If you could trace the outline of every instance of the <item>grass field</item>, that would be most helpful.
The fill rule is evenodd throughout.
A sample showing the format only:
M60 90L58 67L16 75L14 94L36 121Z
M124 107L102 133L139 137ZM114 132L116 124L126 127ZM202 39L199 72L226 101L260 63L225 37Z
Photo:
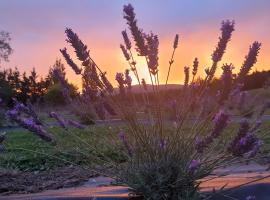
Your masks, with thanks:
M16 169L26 171L40 171L50 169L56 167L73 164L74 165L83 165L90 166L95 163L92 156L96 156L97 155L94 149L102 149L102 152L113 159L121 160L124 158L118 153L109 147L108 146L108 141L112 137L116 136L120 129L120 128L124 129L122 125L117 126L96 125L87 127L88 128L84 130L70 129L66 131L58 127L54 127L50 129L54 134L59 142L58 145L54 145L44 142L31 133L22 129L15 129L7 132L7 139L5 142L5 146L10 150L0 155L0 167L10 169ZM230 134L238 128L238 126L235 122L232 126L223 133L224 137L230 137ZM263 133L270 129L270 122L265 122L260 130ZM267 149L270 144L270 137L266 134L265 141L265 145Z

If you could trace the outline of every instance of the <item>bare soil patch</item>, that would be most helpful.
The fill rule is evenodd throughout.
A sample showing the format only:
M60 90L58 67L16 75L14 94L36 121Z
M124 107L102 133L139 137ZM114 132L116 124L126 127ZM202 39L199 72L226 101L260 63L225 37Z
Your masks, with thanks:
M29 172L15 171L0 169L0 195L18 194L33 193L40 192L45 190L72 187L81 185L90 178L98 176L98 174L90 170L83 169L77 166L66 166L46 171L36 172Z

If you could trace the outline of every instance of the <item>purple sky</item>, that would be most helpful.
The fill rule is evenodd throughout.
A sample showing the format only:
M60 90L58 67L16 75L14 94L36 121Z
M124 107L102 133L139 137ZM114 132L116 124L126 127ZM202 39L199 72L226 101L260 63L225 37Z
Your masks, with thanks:
M204 67L210 64L210 57L216 43L219 34L220 22L225 19L234 19L236 23L236 29L223 62L233 62L239 69L249 46L253 41L257 40L263 43L262 49L256 69L270 69L270 0L165 0L136 0L131 1L117 0L0 0L0 29L11 33L12 41L11 45L15 49L9 63L1 63L2 67L17 67L28 72L32 67L36 67L39 74L44 75L57 58L62 58L58 49L66 46L64 32L65 27L71 27L89 47L92 56L112 78L117 71L122 71L127 67L118 45L122 42L121 31L126 28L125 22L122 17L122 8L124 4L131 3L135 8L140 27L147 31L151 30L160 36L160 70L162 74L161 79L163 83L165 76L171 51L172 41L177 32L180 36L180 44L176 54L175 62L170 83L180 83L183 76L182 70L185 65L191 65L193 58L197 56L200 60L202 73ZM78 80L69 68L68 73L73 81ZM146 76L145 64L138 62L142 66L141 73Z

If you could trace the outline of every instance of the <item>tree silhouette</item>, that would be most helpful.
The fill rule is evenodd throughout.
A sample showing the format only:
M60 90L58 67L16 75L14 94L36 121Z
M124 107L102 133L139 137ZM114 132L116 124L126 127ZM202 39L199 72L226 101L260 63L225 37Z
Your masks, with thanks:
M10 39L11 41L10 35L9 33L4 31L0 31L0 63L2 60L7 61L8 61L8 58L12 52L13 51L10 45Z

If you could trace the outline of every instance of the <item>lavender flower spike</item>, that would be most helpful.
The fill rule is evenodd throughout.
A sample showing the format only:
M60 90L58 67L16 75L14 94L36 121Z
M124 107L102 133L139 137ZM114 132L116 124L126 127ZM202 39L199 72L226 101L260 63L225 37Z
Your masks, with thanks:
M178 47L179 35L177 33L174 40L173 48L176 49Z
M258 56L261 45L262 44L256 41L250 47L248 55L245 58L245 60L241 68L237 78L239 80L237 81L241 83L243 82L246 75L248 74L252 67L257 61L257 56Z
M213 138L217 138L225 128L227 125L229 120L229 116L228 115L223 112L225 111L220 110L219 113L217 113L213 121L214 121L214 128L211 134L211 135Z
M227 44L230 40L232 33L234 30L234 21L230 21L228 20L222 22L221 33L222 31L221 37L219 37L219 41L217 46L212 55L212 58L213 64L209 72L208 77L209 75L208 81L211 81L214 76L215 73L217 68L217 63L221 60L223 55L225 52L227 45Z
M18 123L20 126L36 134L42 139L48 142L52 142L53 140L52 134L51 136L46 130L44 130L42 126L36 124L33 119L22 119L24 120L19 120Z
M83 62L82 64L83 66L87 66L89 63L89 50L88 50L86 45L81 41L76 33L74 33L72 29L68 28L66 28L65 32L67 37L66 41L72 45L72 46L75 50L75 52L79 60Z
M131 48L131 43L128 37L126 30L122 31L122 34L124 41L126 49L130 50Z
M124 45L120 44L120 47L126 60L129 61L130 60L130 56L128 52L127 51L127 50Z
M67 52L67 50L65 47L64 49L60 49L60 51L65 59L68 65L73 69L75 73L79 75L80 74L81 74L82 69L79 68L73 61L70 56Z
M148 52L147 50L148 56L148 67L151 73L151 74L155 75L159 72L158 71L158 52L159 43L158 36L152 33L150 34L145 36L145 38L147 42Z
M49 116L52 118L56 119L59 124L62 128L67 128L65 120L61 117L55 112L50 112Z
M200 166L201 165L200 160L192 160L190 164L189 165L188 170L189 174L193 174Z
M133 6L130 4L126 5L125 4L123 10L124 14L124 19L126 19L129 26L129 28L131 32L137 48L136 49L138 53L139 56L146 56L147 54L147 47L145 43L144 35L142 30L138 28L137 24L137 20L135 19L135 15Z
M199 62L197 57L196 57L193 62L193 66L192 75L195 76L197 74Z
M189 67L185 66L184 69L185 78L184 82L184 86L188 86L189 82Z

